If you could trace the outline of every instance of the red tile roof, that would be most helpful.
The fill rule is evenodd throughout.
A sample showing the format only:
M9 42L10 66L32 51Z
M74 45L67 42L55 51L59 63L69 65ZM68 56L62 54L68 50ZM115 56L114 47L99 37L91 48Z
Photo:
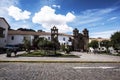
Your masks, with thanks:
M49 32L38 32L26 31L14 30L9 30L8 33L8 35L40 35L38 36L43 35L51 35L51 33ZM68 34L62 33L57 34L59 35L72 37L73 36Z

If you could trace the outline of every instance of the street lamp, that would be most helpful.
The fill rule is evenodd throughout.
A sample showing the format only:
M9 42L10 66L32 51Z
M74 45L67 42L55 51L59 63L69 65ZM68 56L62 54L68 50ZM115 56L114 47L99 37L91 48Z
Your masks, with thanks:
M103 42L99 41L98 42L98 46L100 53L101 51L101 44L103 44Z
M100 42L99 40L98 42L98 47L100 48L101 47Z

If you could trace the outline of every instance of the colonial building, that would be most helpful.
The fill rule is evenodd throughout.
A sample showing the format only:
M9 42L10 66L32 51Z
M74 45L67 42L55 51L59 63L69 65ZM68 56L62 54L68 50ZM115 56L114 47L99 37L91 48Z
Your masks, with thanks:
M60 45L60 44L58 40L58 29L54 26L51 30L51 41L54 43L55 49L59 49Z
M7 43L8 30L9 27L10 29L10 26L4 18L0 17L0 47L4 47Z
M99 38L89 38L89 43L90 43L95 40L96 41L98 41L98 48L95 49L98 51L106 51L108 49L104 46L101 46L100 43L105 40L106 40L110 41L110 39L98 37ZM89 47L89 51L92 52L95 50L91 47ZM110 47L110 52L114 52L113 47Z
M100 42L104 40L109 40L109 41L111 40L107 38L103 38L99 37L97 38L89 38L89 43L92 41L96 40L96 41Z
M24 38L25 38L31 42L31 46L32 44L32 42L34 38L34 36L37 36L46 38L48 40L53 41L53 36L55 36L54 33L46 32L37 32L27 31L13 30L9 30L8 33L8 37L7 44L12 45L24 44L23 43ZM60 44L65 44L63 43L67 44L70 36L71 38L72 36L73 35L69 35L64 33L57 33L57 38L56 38Z
M79 33L79 31L76 27L73 31L73 35L72 44L73 50L78 51L87 51L88 49L89 35L88 30L86 29L83 30L83 33Z
M51 30L51 32L38 31L38 32L29 31L13 30L8 30L9 27L10 29L10 27L6 20L5 19L0 17L0 47L5 47L5 45L14 45L23 44L23 41L25 38L30 41L31 45L32 45L33 40L35 37L36 36L42 37L46 38L46 39L54 42L58 44L58 43L61 44L69 44L70 40L70 38L73 38L71 42L72 42L72 46L73 50L82 51L82 50L86 51L88 48L87 44L88 46L89 35L88 30L86 29L83 30L83 33L79 33L79 31L76 27L73 31L73 35L71 35L63 33L58 32L58 29L54 26Z

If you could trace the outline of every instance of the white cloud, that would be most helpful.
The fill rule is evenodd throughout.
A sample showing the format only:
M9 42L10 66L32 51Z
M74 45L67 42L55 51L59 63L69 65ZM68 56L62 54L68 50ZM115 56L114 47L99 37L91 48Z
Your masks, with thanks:
M113 33L117 31L118 30L110 30L108 31L96 32L91 33L90 36L92 38L96 38L100 37L105 38L110 38Z
M61 32L69 32L73 30L72 27L68 26L67 24L68 22L72 22L75 18L75 17L72 13L68 12L66 15L56 14L55 13L55 9L50 8L52 7L45 6L43 7L42 7L40 11L36 13L35 14L33 18L32 19L33 23L37 23L42 25L44 29L45 27L46 30L50 30L53 26L56 26L59 30Z
M106 14L111 12L117 9L118 8L105 8L107 9L103 9L99 11L97 12L101 14Z
M30 24L25 23L27 24L21 23L15 23L17 24L12 24L13 28L13 29L17 30L19 28L25 28L30 29L31 28Z
M114 20L118 18L116 17L111 17L111 18L106 21L109 21Z
M0 17L4 17L7 21L11 27L11 29L17 29L22 27L23 28L31 28L32 23L25 20L19 21L17 21L13 20L11 16L9 16L8 12L8 8L11 6L15 6L19 5L19 0L0 0Z
M30 14L30 12L25 10L26 11L23 11L19 8L14 6L10 6L8 9L8 13L10 17L11 16L16 20L23 20L31 18L30 17L31 12Z
M3 17L7 19L8 21L9 19L9 17L7 13L8 13L8 10L7 9L9 6L18 4L18 1L16 0L0 0L0 17Z
M100 22L106 18L106 14L107 15L112 12L116 10L118 8L107 8L105 9L91 9L83 11L82 11L80 15L76 16L76 20L74 21L75 23L78 22L76 25L80 25L93 24L91 23L97 24L95 23Z
M97 17L96 18L92 18L87 20L87 18L84 22L84 20L79 22L79 24L88 24L94 22L96 22L102 19L103 18Z
M18 4L18 0L0 0L0 6L6 7L10 7L9 6Z
M61 6L59 5L52 5L53 8L59 8L59 10Z
M104 9L90 9L82 12L83 16L87 15L86 16L88 17L93 16L99 16L107 14L112 12L118 8L106 8Z

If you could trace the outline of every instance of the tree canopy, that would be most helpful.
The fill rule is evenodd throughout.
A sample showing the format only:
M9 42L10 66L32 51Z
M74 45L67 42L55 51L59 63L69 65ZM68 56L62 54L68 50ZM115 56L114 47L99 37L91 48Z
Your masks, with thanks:
M112 36L111 34L111 42L114 48L116 49L120 49L120 30L119 32L115 32Z
M38 47L42 49L52 49L54 46L54 44L50 41L44 38L39 38Z
M35 30L31 29L23 28L19 28L16 30L27 31L31 31L35 32Z
M89 42L89 47L91 47L95 49L96 48L98 48L98 41L97 40L93 40L93 42L92 40L90 44Z
M111 42L108 40L104 40L100 42L100 45L106 47L107 48L111 46Z

